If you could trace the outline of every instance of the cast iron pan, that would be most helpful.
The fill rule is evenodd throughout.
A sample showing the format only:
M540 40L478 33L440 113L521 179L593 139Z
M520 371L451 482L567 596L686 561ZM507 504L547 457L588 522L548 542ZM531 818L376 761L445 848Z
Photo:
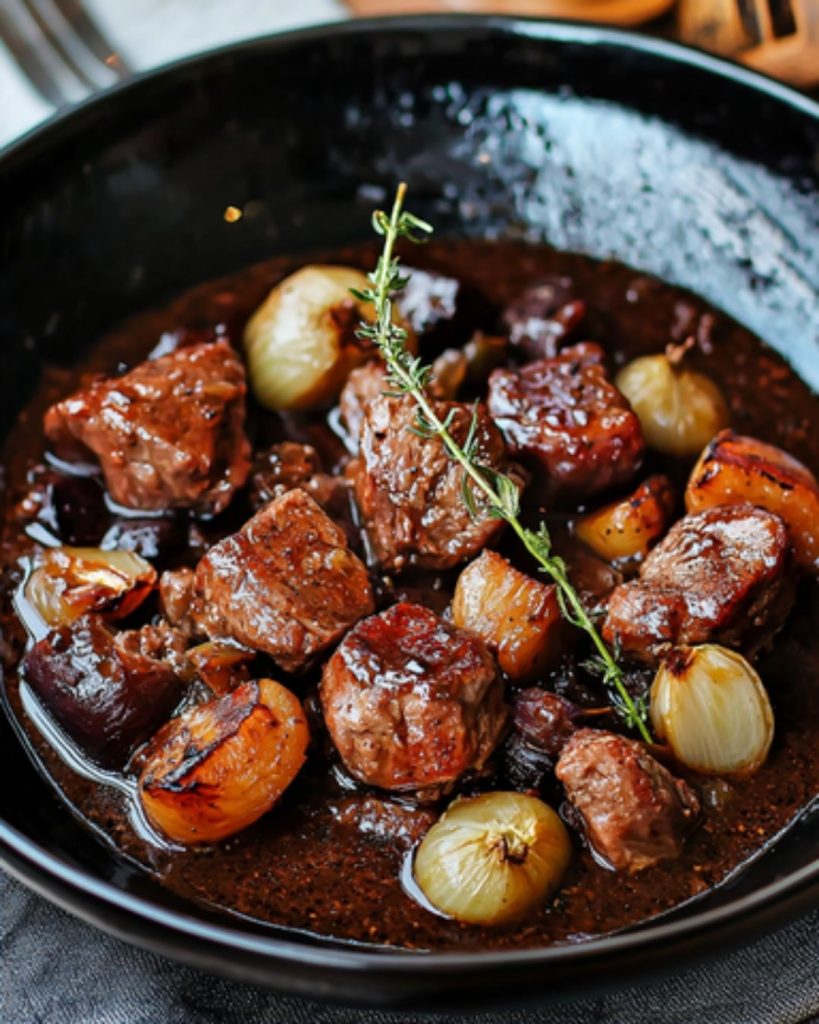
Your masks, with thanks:
M33 389L42 359L71 361L112 322L199 282L275 255L357 241L368 233L369 211L404 177L411 185L413 211L434 221L442 234L520 237L621 260L698 292L755 330L819 388L819 107L768 80L676 45L597 28L494 18L424 18L348 24L255 41L174 65L99 97L26 137L0 159L0 227L4 265L0 282L0 431L7 428ZM809 815L731 885L664 921L590 944L516 952L431 955L366 950L256 926L181 903L80 828L27 758L11 725L0 724L0 862L47 897L118 936L203 967L293 993L357 1003L434 1008L505 1005L584 992L722 950L819 903L819 820ZM241 223L228 226L221 215L229 203L246 208Z

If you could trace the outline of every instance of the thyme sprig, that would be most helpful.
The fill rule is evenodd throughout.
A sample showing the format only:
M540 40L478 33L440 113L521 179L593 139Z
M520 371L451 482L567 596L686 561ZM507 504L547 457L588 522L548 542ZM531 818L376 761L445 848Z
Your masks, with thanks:
M432 369L406 347L408 333L394 318L393 296L405 288L408 281L395 254L395 244L401 237L420 244L433 230L432 226L403 209L407 186L402 182L398 187L391 213L376 211L371 219L374 231L385 240L375 271L368 275L372 287L352 292L359 300L373 304L376 322L360 324L358 335L378 346L386 367L389 395L409 395L416 403L416 418L411 430L425 439L439 438L449 455L464 471L463 497L470 514L476 517L480 514L475 494L483 495L489 514L504 521L514 532L545 574L556 584L556 592L562 614L570 623L587 634L597 652L586 665L602 678L603 684L610 693L613 706L627 727L638 730L645 742L652 742L646 723L647 713L644 701L632 699L614 653L607 647L570 581L565 561L553 553L552 542L546 524L541 522L536 531L525 527L520 520L519 488L510 477L479 462L478 412L476 404L464 444L459 444L451 433L454 409L442 420L426 392Z

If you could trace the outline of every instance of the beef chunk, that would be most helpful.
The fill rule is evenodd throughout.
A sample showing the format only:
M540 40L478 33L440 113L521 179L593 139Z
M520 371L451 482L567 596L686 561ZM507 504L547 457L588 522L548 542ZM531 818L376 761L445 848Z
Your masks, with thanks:
M497 536L504 524L485 514L473 519L463 499L463 470L449 458L440 439L423 439L411 430L416 422L416 408L412 399L381 396L368 404L361 430L361 454L354 471L356 500L379 563L387 569L399 570L408 562L429 568L448 569L473 555ZM477 462L505 472L506 456L504 442L483 408L479 408L477 432L478 449ZM452 413L450 432L463 445L470 428L472 407L455 403L435 401L436 412L443 420ZM485 512L485 500L476 494L477 510Z
M344 639L324 669L319 691L327 729L348 771L363 782L389 790L427 790L450 786L468 769L481 767L496 745L507 718L502 686L492 657L479 639L443 621L425 607L404 602L359 623Z
M273 445L257 456L254 462L250 488L251 503L256 509L298 487L307 493L336 520L350 513L350 492L348 482L342 477L337 477L322 471L321 461L316 450L312 445L287 441Z
M610 596L604 628L605 639L646 660L653 660L655 648L663 644L696 644L712 641L754 652L782 623L792 603L793 589L790 574L786 571L789 542L787 529L779 516L750 504L721 506L686 516L675 524L661 543L651 551L642 566L638 579L619 585Z
M194 573L192 569L186 568L165 571L160 577L159 586L160 607L165 618L174 626L189 634L194 631L190 616L193 597Z
M508 334L511 346L520 350L527 359L553 358L563 344L575 334L586 317L586 303L573 295L571 277L551 276L543 279L523 292L503 310L502 322Z
M195 570L193 612L201 627L211 638L232 638L247 647L267 653L287 672L302 669L315 655L337 641L358 619L374 611L374 600L366 568L348 547L344 533L304 491L297 489L284 494L256 513L239 532L222 540L208 551Z
M359 439L367 408L372 401L390 390L385 366L381 360L374 360L352 370L341 393L339 405L342 419L348 435L348 449L357 453ZM463 379L467 368L467 358L463 350L448 349L435 360L427 390L436 399L452 397L458 386L453 388L452 372L454 360L457 364L456 371Z
M699 800L691 788L683 781L674 778L668 770L649 755L642 744L602 730L580 729L567 741L558 762L556 773L564 786L567 798L583 819L588 839L594 850L614 868L632 873L680 855L684 838L699 813Z
M342 418L351 442L351 450L356 451L366 409L371 401L380 396L387 389L386 380L386 368L381 360L374 360L352 370L341 393L339 404Z
M148 738L170 715L182 697L183 683L175 668L181 666L185 639L166 626L113 634L98 615L88 615L67 626L52 631L29 651L23 662L23 677L59 723L85 753L106 767L119 768L125 764L136 747Z
M496 369L489 377L488 411L503 432L514 454L520 454L546 474L539 473L534 481L547 497L585 497L626 482L635 474L642 460L644 444L639 421L625 398L608 379L602 363L603 350L594 343L584 343L566 349L557 356L527 364L518 370L507 368Z
M99 459L110 495L121 505L144 510L191 508L210 515L223 509L248 476L250 447L244 433L246 383L242 362L225 340L183 348L142 364L121 377L96 381L48 409L43 426L50 441L59 447L83 445Z

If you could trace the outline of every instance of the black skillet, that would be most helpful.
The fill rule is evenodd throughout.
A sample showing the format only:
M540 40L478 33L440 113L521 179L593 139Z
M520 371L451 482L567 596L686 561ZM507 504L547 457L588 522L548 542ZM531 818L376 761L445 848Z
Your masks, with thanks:
M412 208L451 235L520 237L618 259L694 290L759 333L819 388L819 107L764 78L676 45L598 28L495 18L421 18L344 24L256 41L176 64L97 98L29 135L0 158L0 230L4 265L0 282L0 429L6 429L30 394L42 359L71 359L113 322L191 285L280 253L332 247L364 237L371 208L403 177L412 184ZM741 942L819 903L819 815L806 818L734 883L663 922L580 945L508 953L426 955L366 951L219 917L182 902L118 858L77 824L24 754L13 728L0 717L0 863L49 898L115 935L205 968L293 993L363 1004L443 1008L539 1002L669 968ZM221 215L229 203L246 207L242 223L228 226Z

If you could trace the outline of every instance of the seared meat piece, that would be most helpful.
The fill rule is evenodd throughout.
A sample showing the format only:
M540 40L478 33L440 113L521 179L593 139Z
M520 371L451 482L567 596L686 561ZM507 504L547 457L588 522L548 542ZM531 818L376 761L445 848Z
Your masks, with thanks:
M370 402L388 390L386 382L386 368L381 360L374 360L352 370L349 375L340 396L339 405L342 418L351 442L351 450L356 451L358 447L358 441L366 410Z
M348 771L363 782L389 790L438 790L455 782L467 770L481 767L496 745L506 720L503 690L493 659L479 639L445 622L421 605L400 603L359 623L345 638L324 668L319 691L327 729Z
M576 333L587 312L586 302L575 298L572 293L572 281L569 277L551 276L528 288L504 309L501 320L508 333L510 345L521 350L527 359L553 358L563 343Z
M348 547L344 533L303 490L296 489L271 502L252 517L238 533L227 537L211 548L200 562L195 573L193 614L210 638L231 637L251 649L266 652L286 671L299 671L320 651L334 643L357 621L374 610L374 600L366 567Z
M361 455L354 469L356 501L381 566L398 571L408 562L427 568L447 569L472 556L498 535L504 524L484 513L474 520L462 499L463 470L448 456L440 439L422 439L411 428L416 424L416 407L411 397L395 398L381 396L368 404L361 431ZM478 410L478 463L503 471L507 469L505 448L501 436L482 407ZM472 407L448 402L434 402L436 410L442 420L454 413L448 430L463 445L470 428ZM477 508L485 513L486 503L482 495L475 494Z
M640 743L602 730L581 728L568 740L558 762L556 774L563 784L569 801L582 817L589 842L595 851L615 869L633 873L680 855L685 835L698 817L700 806L696 794L684 781L677 779L650 755Z
M98 615L88 615L67 626L52 631L28 652L22 664L24 678L62 727L77 743L84 752L106 767L122 767L139 744L148 738L169 717L181 698L184 684L172 666L180 664L185 640L166 626L113 634Z
M193 598L194 572L189 567L166 571L160 576L159 587L159 597L161 610L166 619L174 626L189 634L194 631L190 615Z
M789 611L793 597L793 584L786 570L789 542L787 527L777 515L749 504L717 507L681 518L644 562L638 579L618 586L611 595L603 631L608 643L618 643L624 650L651 662L656 646L664 644L696 644L712 641L754 652L776 631Z
M312 445L288 441L273 445L257 457L254 464L250 490L251 503L256 509L298 487L307 493L336 520L349 514L351 497L348 482L342 477L337 477L323 472L318 454Z
M366 410L372 401L390 390L385 366L382 360L373 360L352 370L341 393L339 404L341 415L349 437L349 450L358 451L358 443ZM441 399L448 397L452 389L450 377L451 370L450 361L451 357L457 358L458 362L463 362L462 375L466 373L466 357L463 351L448 349L433 364L431 377L427 390L434 398Z
M595 343L583 343L564 350L556 357L529 363L519 369L499 368L489 376L488 410L503 432L514 454L523 455L533 464L546 471L545 479L535 478L539 488L547 497L585 497L629 481L640 466L644 445L640 424L625 398L608 379L602 363L604 351Z
M98 380L48 409L43 426L50 441L59 447L76 448L78 442L99 458L110 495L123 506L140 509L195 508L199 513L214 514L227 506L235 490L244 484L249 468L249 445L244 433L246 383L242 362L226 341L183 348L155 360L144 362L120 378Z

